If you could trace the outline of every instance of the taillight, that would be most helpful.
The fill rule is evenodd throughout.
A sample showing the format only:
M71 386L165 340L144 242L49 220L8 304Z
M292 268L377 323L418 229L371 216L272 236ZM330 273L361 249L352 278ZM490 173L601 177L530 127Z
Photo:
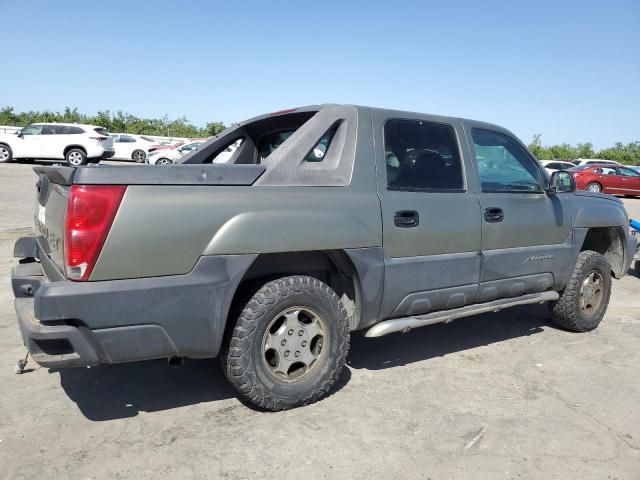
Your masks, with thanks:
M91 186L73 185L70 190L65 220L65 239L64 250L66 274L69 279L79 281L86 281L90 276L110 229L126 189L126 186Z

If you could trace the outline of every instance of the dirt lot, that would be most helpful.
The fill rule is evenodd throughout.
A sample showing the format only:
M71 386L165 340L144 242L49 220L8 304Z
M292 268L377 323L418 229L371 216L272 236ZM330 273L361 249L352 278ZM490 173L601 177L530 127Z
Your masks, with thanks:
M34 175L28 165L0 165L0 447L0 478L104 479L117 478L313 478L550 479L640 479L640 278L630 275L615 283L610 309L600 328L590 334L568 334L549 325L545 306L520 308L373 340L353 334L349 364L332 396L313 406L281 413L260 413L240 403L226 383L216 360L192 361L175 370L162 361L86 369L54 371L31 364L32 370L20 376L13 373L13 365L25 353L16 324L10 289L13 240L31 231ZM640 200L625 200L632 215L640 218Z

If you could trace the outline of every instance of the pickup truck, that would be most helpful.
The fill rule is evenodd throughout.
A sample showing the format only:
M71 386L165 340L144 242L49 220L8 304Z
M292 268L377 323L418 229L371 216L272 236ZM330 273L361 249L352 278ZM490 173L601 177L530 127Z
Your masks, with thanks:
M44 367L59 368L145 360L220 357L227 378L243 399L267 410L280 410L313 403L328 393L345 365L351 332L364 329L370 338L513 306L548 302L551 320L564 329L581 333L596 328L606 312L613 278L623 277L636 251L636 239L629 234L629 219L620 199L604 194L576 191L572 175L559 170L550 176L516 136L501 127L472 120L348 105L320 105L282 111L257 117L232 127L181 159L179 164L154 167L108 166L37 166L37 200L34 207L37 236L18 239L13 254L21 260L11 275L21 336L34 360ZM222 163L217 157L234 143L238 148Z

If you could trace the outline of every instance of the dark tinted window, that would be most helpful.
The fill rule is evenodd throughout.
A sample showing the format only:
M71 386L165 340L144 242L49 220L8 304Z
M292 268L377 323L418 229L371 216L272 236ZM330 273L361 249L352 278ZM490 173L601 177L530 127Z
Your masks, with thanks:
M562 169L562 164L553 162L551 163L546 164L546 167L552 169Z
M120 137L119 142L126 143L132 143L136 142L135 138L132 137L127 135L120 135Z
M82 134L86 132L81 128L76 126L70 126L69 129L69 134Z
M486 130L472 129L472 135L482 189L485 192L526 192L539 193L543 191L542 182L542 173L538 165L528 153L512 138L503 134Z
M454 130L448 125L415 120L392 119L386 122L384 129L387 182L388 188L392 190L462 190L464 186L462 164Z
M54 127L49 125L44 125L43 127L42 125L41 135L52 135L56 133L54 130Z
M105 136L109 136L109 133L107 129L106 128L98 127L99 128L95 128L94 131L99 134ZM78 133L83 133L83 131L82 131Z

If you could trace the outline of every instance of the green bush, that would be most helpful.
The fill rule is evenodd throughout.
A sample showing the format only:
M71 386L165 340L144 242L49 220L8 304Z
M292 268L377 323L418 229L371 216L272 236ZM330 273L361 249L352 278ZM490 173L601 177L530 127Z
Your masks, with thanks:
M23 126L37 122L51 122L80 123L103 126L111 132L179 137L206 137L213 136L224 130L225 126L222 122L209 122L203 129L191 124L184 116L174 120L169 120L167 116L157 119L145 119L120 111L113 113L108 110L99 112L95 115L80 114L77 109L66 107L63 113L47 111L39 112L34 111L24 112L15 112L13 107L6 106L0 110L0 125Z

